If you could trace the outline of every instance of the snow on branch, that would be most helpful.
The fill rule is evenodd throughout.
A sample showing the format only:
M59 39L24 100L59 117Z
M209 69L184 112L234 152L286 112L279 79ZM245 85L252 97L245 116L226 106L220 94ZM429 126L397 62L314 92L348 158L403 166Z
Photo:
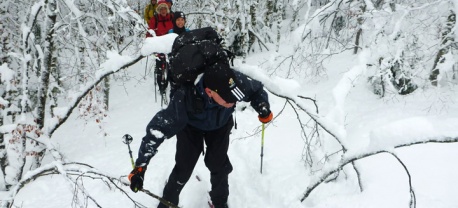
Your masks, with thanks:
M394 155L390 152L386 150L375 150L373 151L369 151L357 154L346 154L340 163L336 164L331 167L327 167L323 172L312 179L302 197L300 202L303 202L310 195L312 191L325 181L327 178L340 170L345 166L358 160L362 159L382 153L388 153ZM416 141L408 142L394 146L394 149L411 146L419 144L438 143L454 143L458 142L458 136L452 137L440 137L439 137L422 140ZM409 183L411 195L411 207L415 202L415 196L412 187L410 179L410 175L407 170L407 169L403 163L401 163L407 171L409 178ZM395 158L400 161L397 157Z
M401 24L404 20L407 15L411 12L417 10L419 10L427 8L431 6L436 6L440 4L440 3L444 3L449 2L446 0L440 0L433 2L429 3L425 3L424 5L418 7L408 8L405 10L403 15L398 19L396 23L393 31L391 34L391 39L395 39L398 35L398 34L401 29Z
M13 207L15 197L21 189L31 182L41 177L53 175L61 175L68 182L70 186L74 187L75 193L74 191L73 203L78 204L78 207L85 207L88 205L87 198L98 207L102 207L98 202L96 198L91 196L88 190L84 187L84 183L78 182L84 178L96 180L99 180L109 187L114 187L129 199L137 207L147 207L132 199L129 195L123 188L123 186L129 186L129 183L125 180L120 179L101 172L89 165L81 163L62 163L55 161L29 172L11 189L9 197L3 200L0 206L3 207ZM82 199L78 198L78 194L83 195Z
M333 121L325 117L314 112L313 107L306 103L305 102L302 95L298 94L300 86L299 84L293 80L289 80L277 77L272 78L265 74L263 70L257 66L250 65L246 64L239 64L234 67L234 69L243 73L263 83L266 89L277 96L288 99L292 101L316 122L327 132L335 138L343 146L341 141L344 137L345 133L343 126L339 125Z
M414 117L392 122L371 131L370 136L370 141L367 147L363 148L355 148L349 144L345 145L346 136L346 132L343 120L339 119L344 115L343 109L346 97L353 86L354 81L365 72L367 55L364 51L359 54L360 62L345 74L341 80L336 86L333 93L336 103L335 109L340 110L339 113L334 112L334 117L332 112L326 117L314 112L312 105L306 103L302 96L298 94L300 86L297 82L276 77L270 77L264 73L262 69L258 67L245 64L240 64L236 65L235 69L257 80L261 81L268 90L275 95L286 99L293 102L327 132L337 140L344 149L340 160L335 162L326 164L318 174L314 175L304 193L301 202L305 200L315 188L343 169L343 167L349 164L353 165L359 177L359 171L356 169L355 162L368 157L382 153L387 153L396 158L398 162L402 165L409 178L410 196L410 207L415 207L416 202L415 193L412 187L411 178L409 171L402 161L392 152L392 150L419 144L438 143L453 143L458 142L458 119L454 118L418 117ZM362 189L361 181L359 181L361 191ZM406 130L410 134L405 134Z
M31 8L30 17L31 18L30 23L31 21L30 26L26 26L25 24L22 25L23 37L23 43L25 43L26 49L28 46L28 40L31 33L32 32L30 28L33 28L36 23L37 23L37 19L40 12L40 11L44 5L44 0L41 0L33 5Z
M72 112L78 105L79 102L97 85L106 77L122 69L124 69L136 63L141 60L144 56L140 55L130 56L122 56L115 52L111 51L107 52L108 59L100 65L100 69L96 73L96 78L91 82L89 82L83 86L76 92L74 92L70 95L71 99L67 107L62 107L55 110L55 115L50 122L46 123L45 129L47 129L49 133L49 136L51 136L55 130L67 120Z

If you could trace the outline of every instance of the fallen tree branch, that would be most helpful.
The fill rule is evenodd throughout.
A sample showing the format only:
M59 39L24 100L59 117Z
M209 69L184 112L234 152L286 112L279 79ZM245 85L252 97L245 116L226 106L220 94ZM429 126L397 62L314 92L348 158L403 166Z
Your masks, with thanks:
M351 156L347 158L344 157L340 164L339 164L335 167L329 168L329 170L325 171L314 181L309 185L303 195L303 196L300 201L303 202L310 195L313 190L326 180L326 178L335 173L341 169L348 164L361 159L382 153L390 153L386 150L379 150L377 151L369 152L354 156ZM454 143L458 142L458 137L445 137L442 139L435 138L422 141L416 141L408 143L398 145L394 147L396 149L415 145L419 144L438 143Z
M136 207L145 208L148 207L136 201L125 191L123 186L129 187L130 183L123 177L117 178L101 172L87 164L75 162L67 163L63 163L56 161L48 164L27 173L11 190L8 198L2 199L0 206L10 208L14 207L14 201L17 194L28 184L41 177L55 175L60 175L73 186L74 186L73 201L79 207L87 206L86 199L90 199L97 207L102 207L102 205L98 203L95 197L92 197L88 190L85 189L81 179L88 178L94 180L101 180L107 187L113 186L130 200ZM168 207L175 208L179 207L160 197L146 189L139 190L140 191L158 200ZM79 192L83 195L84 199L78 196Z
M337 140L340 145L345 148L342 141L345 131L342 126L340 126L334 122L316 113L313 113L313 110L306 106L303 102L304 97L296 94L296 92L287 92L275 81L280 81L272 79L265 74L264 74L262 69L256 66L243 64L233 68L239 71L252 78L262 82L267 90L278 97L284 98L289 100L293 102L313 120L325 131ZM296 84L295 82L291 84Z
M407 168L406 166L399 157L395 154L391 152L387 152L397 159L399 163L403 166L404 170L405 170L409 180L410 197L411 195L409 206L410 204L410 208L415 208L416 206L416 198L415 193L412 186L412 181L410 173Z

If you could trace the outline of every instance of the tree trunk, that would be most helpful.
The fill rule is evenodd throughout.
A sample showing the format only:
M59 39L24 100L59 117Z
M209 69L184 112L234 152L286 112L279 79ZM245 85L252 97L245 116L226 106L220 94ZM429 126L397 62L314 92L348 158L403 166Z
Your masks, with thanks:
M1 50L0 57L0 63L9 63L8 59L8 55L7 55L9 50L8 43L9 34L8 34L6 26L4 23L4 21L0 21L0 34L2 34L0 41L0 46ZM2 10L0 10L0 18L4 16L5 12Z
M249 14L250 16L249 21L247 21L247 25L251 25L252 30L255 31L256 27L257 29L256 14L256 5L252 2L251 2ZM249 41L248 48L247 50L249 51L253 51L253 47L256 39L256 36L247 32L248 37Z
M7 161L8 163L6 152L6 148L4 140L4 134L0 132L0 167L1 173L3 177L3 182L5 178L5 169L8 164ZM7 64L8 62L7 56L8 50L8 35L3 35L0 40L0 46L1 50L0 57L0 63L2 63ZM4 112L6 108L7 107L1 104L0 105L0 112L2 112L0 115L0 126L4 126L4 116L3 112ZM4 21L0 21L0 34L6 34L6 26ZM4 16L6 12L4 10L0 9L0 19ZM7 93L6 91L1 94L0 95L2 99L5 99ZM2 190L6 187L0 187L0 190ZM0 86L2 86L1 80L0 82Z
M457 67L458 67L456 63L453 65L453 72L452 79L456 80L457 78L458 80L458 72Z
M394 1L395 0L393 0L389 3L390 9L391 7L392 12L396 12L396 5Z
M448 17L446 25L443 30L442 33L442 38L441 47L438 52L434 61L433 67L430 75L429 78L430 81L433 86L437 86L437 79L440 73L440 71L437 64L444 63L445 59L444 55L448 53L450 49L450 45L453 41L454 43L454 38L450 35L452 32L453 27L455 26L456 20L456 14L451 11L452 12Z
M266 13L264 21L265 25L269 28L271 28L272 24L272 17L274 13L275 9L274 1L272 0L268 0L266 6Z
M236 5L236 11L238 11L240 15L238 17L236 21L237 28L239 29L240 33L238 36L238 47L240 56L242 56L242 61L244 64L246 59L247 53L247 45L249 41L248 41L247 20L249 18L245 17L248 15L246 10L244 6L245 5L245 1L238 1Z
M86 77L84 77L84 72L86 68L86 59L85 61L86 54L86 50L85 46L86 46L84 39L83 34L79 33L77 35L78 37L76 42L77 42L78 47L74 47L78 49L75 51L76 55L77 64L76 71L77 69L77 73L76 80L77 78L77 83L84 83L86 79ZM80 2L76 4L80 10L84 11L85 10L84 3ZM108 47L110 46L108 43Z
M440 72L437 66L439 63L443 63L445 60L446 59L442 57L447 53L448 49L443 49L445 48L441 49L440 49L436 56L435 60L434 61L433 68L429 77L429 79L431 83L433 86L437 86L437 77L439 76Z
M115 33L115 20L109 20L108 25L108 37L112 37L113 38L112 40L108 42L108 49L111 50L114 48L114 44L118 41L116 41ZM113 12L108 8L107 7L107 11L110 16L114 15L113 14ZM90 53L89 50L88 52Z
M363 30L362 32L362 24L364 23L364 19L363 15L366 11L366 5L362 5L361 8L361 15L359 15L357 19L358 27L359 29L357 31L355 41L354 54L357 54L358 50L360 47L360 41Z
M109 81L110 81L109 77L106 77L103 82L103 93L105 108L105 110L108 110L109 108L109 97L110 85Z
M50 84L50 79L51 71L55 71L57 67L57 57L54 37L55 33L55 27L57 17L56 12L57 8L55 0L49 0L45 2L45 4L47 17L45 21L45 30L46 34L43 51L43 66L41 69L41 85L38 91L37 120L36 118L37 128L41 130L44 126L46 114L46 108L48 97L48 91ZM41 160L45 152L45 148L40 144L37 143L32 145L38 146L31 155L32 156L31 169L35 169L40 167ZM39 136L39 132L37 136Z
M282 0L278 0L276 5L275 7L274 14L277 27L277 35L276 48L276 52L279 52L280 41L281 37L281 24L283 20L282 11L283 13L283 4Z
M3 133L1 133L0 136L0 167L1 173L3 177L3 181L5 181L5 178L6 174L5 170L8 165L7 155L5 143L5 138ZM0 115L0 126L4 125L3 120L3 115ZM0 186L0 190L2 190L7 187L4 187ZM1 107L0 109L3 111L5 107Z
M355 42L354 50L354 54L357 54L358 50L360 46L359 47L360 42L360 38L362 33L362 28L359 28L356 35Z
M38 92L38 98L39 100L37 109L38 119L37 123L39 128L41 129L44 127L46 104L48 98L47 93L48 95L50 72L56 69L56 51L55 42L53 37L55 33L54 27L56 22L56 4L54 0L49 0L46 5L46 11L47 15L46 24L46 35L45 39L44 48L43 66L41 70L41 87Z

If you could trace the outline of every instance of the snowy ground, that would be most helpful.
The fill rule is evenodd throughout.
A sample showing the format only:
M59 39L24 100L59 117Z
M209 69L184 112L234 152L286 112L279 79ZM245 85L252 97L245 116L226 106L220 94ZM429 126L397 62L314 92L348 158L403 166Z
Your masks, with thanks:
M304 145L294 111L288 106L265 131L264 163L263 174L260 174L260 163L261 135L256 133L260 125L256 113L251 109L236 112L238 128L233 130L229 152L229 156L235 169L230 176L230 207L253 208L303 207L326 208L332 207L351 208L363 207L398 208L409 207L409 183L406 173L400 163L388 154L381 154L360 160L357 164L360 170L364 191L360 192L353 168L347 167L337 180L318 186L303 204L299 201L308 185L310 177L302 159ZM75 115L55 133L52 139L69 160L87 163L113 176L125 176L132 170L126 144L122 143L121 137L128 132L133 136L132 148L135 156L147 124L154 114L161 108L159 102L155 102L153 80L151 75L144 76L146 60L120 73L127 74L130 79L113 79L109 113L104 125L108 134L106 138L94 121L84 122ZM411 135L429 133L439 128L429 128L428 121L435 121L436 125L448 124L457 126L445 128L456 135L458 130L458 88L444 90L420 89L408 96L391 96L381 99L372 93L364 78L354 82L353 87L345 100L344 113L347 142L353 151L362 150L375 142L382 142L404 137L408 140ZM458 191L458 166L455 160L458 156L458 144L424 144L395 150L410 171L418 208L449 208L458 207L458 199L455 195ZM22 208L37 207L57 208L72 207L72 199L73 187L66 185L60 176L50 176L41 178L19 192L15 205ZM342 57L327 64L329 70L327 78L315 83L301 83L303 87L300 94L317 99L321 115L326 115L336 106L332 92L344 73L350 70L355 63L354 58ZM146 173L145 188L159 195L174 164L175 137L164 142L159 149L159 153L153 158ZM201 159L197 165L192 177L181 194L180 203L181 207L207 207L207 192L210 186L209 173ZM101 183L85 179L85 186L99 201L102 207L135 207L118 191L109 189ZM142 193L133 193L125 186L131 197L148 207L157 207L158 201ZM276 114L283 108L285 100L271 95L272 111ZM400 127L387 125L396 122L413 124ZM201 183L196 179L196 175L202 178ZM96 207L91 202L87 207ZM255 56L251 62L260 58Z

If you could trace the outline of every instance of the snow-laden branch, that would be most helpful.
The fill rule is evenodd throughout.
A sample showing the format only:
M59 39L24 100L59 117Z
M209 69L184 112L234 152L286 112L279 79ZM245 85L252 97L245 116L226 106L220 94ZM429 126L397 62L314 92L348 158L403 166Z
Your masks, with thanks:
M341 79L333 89L332 93L335 103L334 107L330 110L326 117L331 119L335 121L340 127L340 129L345 129L345 134L343 134L339 141L343 147L345 153L348 148L348 144L346 144L346 137L345 122L344 124L346 112L344 111L345 107L345 102L346 98L354 86L354 83L365 73L367 66L367 62L370 51L364 50L358 55L359 63L351 68L348 72L344 73Z
M431 6L437 6L438 4L448 2L448 0L440 0L433 2L429 3L425 3L424 5L418 7L410 8L406 8L403 15L398 19L393 30L393 31L390 36L391 39L396 39L401 28L401 24L404 20L407 15L411 12L417 10L419 10L427 8Z
M26 47L27 49L28 45L28 41L29 37L32 32L31 30L37 22L37 19L41 9L42 9L45 3L44 4L44 0L41 0L41 1L34 3L35 4L31 7L30 14L30 18L31 18L29 22L30 22L29 26L27 26L24 24L22 25L23 37L23 43Z
M93 81L87 83L79 88L76 92L72 92L69 96L70 100L66 107L62 107L54 108L54 112L55 116L46 123L43 132L49 136L51 136L56 129L66 121L81 100L96 86L106 77L130 66L136 63L146 56L156 53L170 53L174 41L178 34L173 33L162 36L150 38L146 38L141 49L139 54L131 56L125 55L121 55L115 51L107 51L107 60L99 66L99 69L95 73Z
M301 98L302 95L298 94L300 87L299 83L298 83L293 80L289 80L277 77L272 78L265 74L263 70L257 66L250 65L246 64L238 64L233 68L263 83L266 89L277 96L288 99L292 101L316 122L327 132L331 135L338 140L338 142L342 145L341 141L345 134L345 131L342 125L340 125L333 121L325 117L314 112L315 110L313 105L313 107L307 104L305 100Z
M89 199L98 207L103 207L98 203L97 198L92 196L88 190L84 187L84 183L79 182L80 179L86 178L94 180L98 180L109 187L113 186L127 198L137 207L145 208L148 207L134 200L125 189L130 186L130 184L125 177L115 177L102 172L91 166L83 163L63 163L59 161L54 161L50 163L27 173L11 190L8 196L1 201L0 208L13 207L15 197L24 186L41 177L52 175L60 175L67 181L70 186L74 187L75 191L75 196L79 193L83 193L84 197ZM176 208L176 206L167 201L146 189L139 190L140 191L158 200L169 207ZM74 196L75 203L77 203L83 207L87 205L86 199L81 200Z
M97 85L106 77L120 70L128 67L136 63L141 60L144 56L140 55L128 56L124 56L112 51L107 51L107 58L109 59L100 65L100 70L96 71L95 78L92 82L89 82L82 86L80 88L77 92L73 92L70 96L70 101L66 107L61 107L54 110L56 116L51 119L51 121L47 122L44 129L46 134L47 132L50 137L54 131L68 119L72 112L78 105L79 102Z
M458 142L458 119L454 118L445 119L441 118L410 118L394 122L371 131L369 145L364 148L353 148L349 144L345 145L347 149L343 152L342 159L333 163L329 163L324 167L320 173L313 176L301 200L304 201L314 189L324 182L332 175L339 172L345 165L352 164L358 160L382 153L390 153L394 149L420 144L435 143L449 143ZM334 89L333 94L336 103L335 107L327 116L323 116L314 112L312 107L299 97L300 87L297 82L276 77L270 77L265 74L261 68L245 64L237 64L235 69L249 76L262 82L267 89L274 94L292 101L321 126L326 132L335 137L344 148L346 139L346 132L343 121L344 115L343 109L346 97L354 85L354 81L364 74L366 68L367 52L363 50L359 56L360 62L346 73ZM415 195L412 188L412 184L409 181L411 201L410 202L411 206L415 206ZM400 129L411 132L407 135L398 133ZM405 165L397 158L407 172Z
M28 183L36 179L40 175L53 170L57 169L61 169L61 163L55 162L49 164L41 166L41 167L34 170L30 171L25 175L22 178L19 182L12 187L10 191L8 196L1 201L0 207L4 208L11 207L14 203L14 199L18 192Z
M248 25L248 31L252 33L252 35L254 35L258 40L260 44L261 42L261 46L262 44L269 52L270 50L268 46L267 46L259 34L256 33L253 29L251 25Z
M65 162L63 154L59 152L56 148L56 146L50 139L50 138L45 135L41 135L39 138L29 137L28 138L40 143L44 145L49 152L50 152L53 157L55 161L62 162L60 163Z
M385 149L390 149L388 148L376 150L344 155L343 159L339 163L326 167L322 172L322 173L314 177L310 182L302 198L300 199L302 203L310 194L314 189L324 182L327 178L340 170L345 166L358 160L362 159L382 153L390 153ZM458 131L454 137L446 136L438 136L434 138L426 138L415 141L408 142L402 143L393 147L394 149L411 146L419 144L438 143L454 143L458 142Z

